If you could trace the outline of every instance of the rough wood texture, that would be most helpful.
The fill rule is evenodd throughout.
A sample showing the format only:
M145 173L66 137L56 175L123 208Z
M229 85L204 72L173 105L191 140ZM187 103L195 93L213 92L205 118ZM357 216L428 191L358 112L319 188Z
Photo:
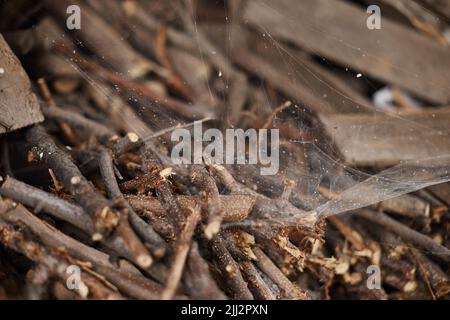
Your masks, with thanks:
M362 10L353 5L341 1L319 0L303 0L300 5L294 0L279 0L271 2L250 1L246 9L243 19L252 25L277 38L289 41L307 50L353 68L383 81L397 85L433 102L444 104L450 102L450 49L443 47L433 40L412 31L386 18L382 18L382 28L378 30L369 30L366 25L368 15ZM424 63L424 57L437 63Z
M0 134L14 130L39 122L43 121L43 117L36 97L31 91L30 82L21 64L9 47L1 34L0 36Z
M450 120L450 108L446 108L436 111L427 111L396 116L377 113L372 115L353 114L341 115L321 115L320 119L327 133L333 140L343 158L346 163L362 166L385 166L394 165L403 160L407 160L442 156L450 153L450 141L447 137Z

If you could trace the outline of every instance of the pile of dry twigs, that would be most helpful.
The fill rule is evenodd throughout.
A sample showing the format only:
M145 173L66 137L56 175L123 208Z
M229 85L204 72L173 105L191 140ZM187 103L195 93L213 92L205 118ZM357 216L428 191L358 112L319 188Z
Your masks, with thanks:
M349 139L329 141L330 131L347 118L367 124L367 108L374 108L368 94L373 87L391 83L397 92L394 108L412 108L405 94L421 84L407 83L401 90L395 86L404 81L386 67L384 79L368 66L367 83L359 84L345 72L346 61L337 59L333 65L319 61L329 53L313 40L291 40L295 35L274 26L276 15L269 19L256 1L118 1L26 0L0 3L1 30L0 43L1 91L0 142L0 299L428 299L449 298L450 237L450 184L442 184L356 210L349 215L320 216L314 209L340 194L327 184L340 170L321 170L325 166L309 144L291 141L312 141L331 157L328 163L346 163L351 156L338 149L353 150L361 167L378 168L396 163L407 151L393 152L380 161L381 153L365 151L371 142L361 141L356 151L344 145ZM263 176L256 165L206 164L173 164L171 132L180 127L191 131L194 120L205 128L279 129L280 135L280 170L277 175ZM442 30L449 25L443 17L437 24L420 16L414 5L389 16L415 41L445 48ZM431 110L450 101L449 97L417 89L418 100L430 102ZM67 29L67 8L75 3L80 8L81 29ZM355 1L333 1L349 6L348 15L361 11ZM449 121L449 111L441 111L443 115L429 121ZM389 140L403 148L412 147L389 136ZM292 67L299 80L292 80L286 66ZM279 0L283 5L302 6L295 1ZM272 26L280 42L270 42ZM252 14L259 11L262 32ZM417 29L402 20L415 18ZM435 8L436 15L445 16L448 10ZM415 117L426 117L428 111L418 110ZM276 58L281 51L285 64ZM315 6L309 0L303 6Z

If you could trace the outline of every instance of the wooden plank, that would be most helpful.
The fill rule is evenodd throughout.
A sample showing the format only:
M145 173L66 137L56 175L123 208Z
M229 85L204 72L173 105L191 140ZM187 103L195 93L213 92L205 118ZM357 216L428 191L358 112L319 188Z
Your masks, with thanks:
M39 122L43 121L43 116L40 110L40 107L36 97L32 91L29 79L21 64L8 45L1 34L0 35L0 116L0 134L11 131Z
M395 116L379 113L367 114L318 115L327 135L331 138L345 162L349 164L361 166L388 166L397 164L401 161L424 158L437 157L450 154L450 140L448 136L450 132L450 108L439 109Z
M362 72L382 81L396 85L432 102L445 105L450 102L450 49L441 45L435 41L386 18L382 19L382 30L369 30L366 25L368 14L361 8L343 1L331 0L302 0L301 3L293 0L262 1L258 0L251 0L246 8L243 18L245 22L276 38L289 41L310 51Z

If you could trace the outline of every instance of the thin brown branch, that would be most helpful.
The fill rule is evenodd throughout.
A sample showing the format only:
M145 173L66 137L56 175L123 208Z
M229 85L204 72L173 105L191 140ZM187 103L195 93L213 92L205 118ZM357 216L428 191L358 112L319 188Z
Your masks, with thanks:
M447 248L439 244L430 238L416 231L393 219L384 213L371 211L364 209L358 212L358 216L360 216L364 218L380 225L384 227L397 234L406 241L414 244L429 252L431 254L435 255L435 257L440 259L448 263L450 262L450 250Z
M254 299L252 294L248 288L247 284L243 278L238 265L226 248L219 236L216 236L212 241L212 245L211 247L214 258L215 257L217 266L220 271L224 281L227 285L226 289L229 293L234 299L250 300Z
M43 211L57 218L67 222L92 235L94 234L94 226L91 219L82 208L60 198L55 195L51 194L10 177L7 177L0 188L0 195L7 197L22 204L32 208L39 208Z
M201 211L199 207L190 208L190 215L186 218L186 222L183 230L180 236L177 240L175 244L175 248L174 257L172 261L172 265L170 270L166 287L161 296L161 299L165 300L169 300L174 296L182 275L186 259L189 251L191 240L195 230L196 226L200 220L200 213Z
M206 113L198 107L191 106L184 102L167 96L163 96L146 86L135 81L127 79L113 72L108 70L90 58L76 54L62 46L57 46L54 50L71 58L72 58L75 63L84 69L107 82L120 87L127 91L146 98L153 102L158 104L175 113L187 119L194 120L207 117Z
M68 191L74 196L75 200L93 219L95 228L99 233L95 235L94 240L99 240L104 236L109 234L116 227L119 222L119 215L116 211L112 209L110 202L103 197L97 192L89 181L82 175L80 171L65 152L58 148L52 139L40 125L35 125L27 130L25 134L27 140L32 147L33 159L45 162L52 170Z
M244 261L240 263L240 267L243 274L244 278L249 284L250 289L255 297L255 299L262 300L276 300L277 298L276 294L274 293L263 279L251 261Z
M112 199L120 200L127 209L129 221L130 223L138 234L149 246L157 257L162 257L167 250L167 246L163 239L155 232L153 228L139 217L125 199L124 195L121 192L115 177L112 158L108 150L102 148L100 153L99 166L109 197ZM137 249L142 253L146 251L139 245ZM127 233L125 229L120 231Z
M226 295L219 288L211 274L209 267L207 263L200 254L197 242L193 242L189 254L183 277L184 288L190 298L197 299L211 299L222 300L226 299Z
M304 300L311 299L307 293L296 286L291 282L260 248L255 247L253 250L257 258L256 263L260 269L270 277L283 291L286 297L293 299L297 299Z
M203 166L197 165L192 169L191 178L194 184L200 188L204 194L203 198L204 208L203 208L206 213L206 219L207 223L204 232L207 239L211 239L220 231L220 227L223 219L224 211L223 211L218 189L216 184L213 178L209 174Z

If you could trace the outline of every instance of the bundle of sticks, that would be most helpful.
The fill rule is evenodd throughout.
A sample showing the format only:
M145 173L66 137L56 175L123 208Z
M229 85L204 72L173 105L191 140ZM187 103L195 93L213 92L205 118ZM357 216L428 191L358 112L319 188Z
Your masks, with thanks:
M258 31L242 22L249 13L243 9L257 1L232 1L216 6L207 1L118 1L27 0L1 6L0 16L4 16L0 41L2 75L0 96L6 108L0 117L0 298L51 299L430 299L448 298L450 290L449 264L450 184L441 184L343 215L323 217L313 209L337 195L324 183L339 170L319 174L322 179L315 179L322 160L306 141L327 142L327 134L316 128L336 125L336 112L367 118L367 113L350 112L371 104L362 89L345 85L345 77L318 63L309 52L286 46L286 56L302 59L302 66L325 79L318 81L312 76L307 83L292 81L269 51ZM206 161L201 164L175 164L171 158L171 133L180 127L189 130L200 121L205 128L279 129L281 154L279 174L263 177L256 165L220 164ZM68 7L75 4L80 10L80 28L67 29ZM324 143L323 151L340 158L341 140L332 145ZM331 81L345 97L343 102L322 82ZM376 155L355 164L378 167ZM229 31L231 48L216 40ZM381 165L395 162L396 153Z

